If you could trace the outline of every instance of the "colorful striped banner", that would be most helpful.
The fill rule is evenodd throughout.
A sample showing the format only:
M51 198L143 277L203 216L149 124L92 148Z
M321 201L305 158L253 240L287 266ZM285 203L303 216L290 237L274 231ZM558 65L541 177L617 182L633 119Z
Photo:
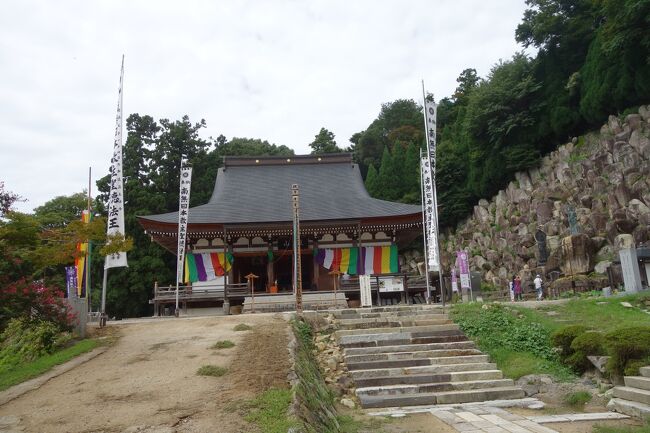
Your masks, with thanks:
M380 247L363 247L332 249L317 249L315 257L315 261L330 271L335 270L352 275L365 275L395 273L399 272L398 251L396 245Z
M341 273L348 273L349 275L350 255L350 248L339 249L341 257L339 268Z
M210 281L222 276L230 270L234 258L231 254L217 253L187 253L185 257L184 270L184 277L183 282L186 284L198 281Z
M358 256L359 248L352 248L348 251L350 251L349 256L349 265L347 271L348 275L356 275L358 272Z
M77 275L77 296L81 298L86 297L86 290L87 282L86 278L87 272L86 265L87 267L88 243L78 243L76 246L76 252L75 263ZM81 221L86 224L90 222L90 214L87 210L82 211Z

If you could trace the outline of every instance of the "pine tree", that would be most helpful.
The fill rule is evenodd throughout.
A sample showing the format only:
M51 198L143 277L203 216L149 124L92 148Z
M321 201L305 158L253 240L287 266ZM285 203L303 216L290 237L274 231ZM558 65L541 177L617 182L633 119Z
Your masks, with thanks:
M366 188L369 194L373 197L377 197L378 174L376 169L372 163L369 167L366 178L365 183Z

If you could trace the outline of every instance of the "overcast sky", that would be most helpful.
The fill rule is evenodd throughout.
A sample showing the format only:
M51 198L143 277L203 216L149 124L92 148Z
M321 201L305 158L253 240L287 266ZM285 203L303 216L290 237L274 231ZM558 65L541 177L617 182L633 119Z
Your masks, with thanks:
M0 14L0 178L6 188L29 200L16 208L26 212L54 197L78 192L87 187L88 166L93 168L93 182L108 173L113 137L121 55L125 55L124 111L175 120L187 113L192 121L207 120L203 138L219 135L258 138L289 146L299 153L308 153L308 146L322 126L333 132L340 147L348 146L351 135L366 128L379 112L381 104L401 98L421 99L421 78L438 99L451 94L457 85L455 79L464 68L473 67L484 77L492 65L522 49L515 43L514 32L526 6L524 0L322 1L86 1L29 1L7 0Z

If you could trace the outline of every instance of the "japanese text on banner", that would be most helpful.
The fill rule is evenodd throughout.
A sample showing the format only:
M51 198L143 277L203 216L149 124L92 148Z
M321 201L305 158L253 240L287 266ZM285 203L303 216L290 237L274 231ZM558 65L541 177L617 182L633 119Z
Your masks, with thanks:
M124 209L123 184L122 155L122 111L124 63L122 60L122 64L118 94L118 99L115 134L113 153L111 160L111 171L110 186L108 204L107 229L107 235L115 235L119 234L125 236ZM105 269L117 267L123 267L128 266L126 252L116 252L105 257Z
M183 279L184 259L186 249L187 229L189 217L189 209L191 185L192 167L181 167L180 184L179 207L178 229L177 270L177 281L182 283Z

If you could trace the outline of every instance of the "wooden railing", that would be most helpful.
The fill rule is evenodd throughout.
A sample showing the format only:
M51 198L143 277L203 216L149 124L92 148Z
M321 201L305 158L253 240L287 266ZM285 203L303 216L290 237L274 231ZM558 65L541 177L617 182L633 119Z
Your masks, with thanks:
M189 286L185 285L179 286L178 295L180 301L220 300L228 299L234 297L244 297L249 295L250 291L246 283L234 283L230 284L209 286L211 285L193 286ZM154 287L154 297L153 302L161 302L176 300L176 286L158 286L157 283Z
M224 285L209 285L193 286L183 285L179 286L178 293L179 301L186 302L190 302L206 300L212 300L221 301L234 298L242 298L252 295L247 283L229 283ZM376 294L379 289L379 277L397 277L403 279L405 292L409 293L426 290L426 282L423 277L408 276L405 274L389 274L385 275L374 275L371 279L371 291ZM149 302L153 304L168 303L176 300L176 286L159 286L155 283L154 290L154 298ZM353 276L348 279L340 279L338 292L360 292L359 280L357 276ZM255 295L264 295L269 294L263 291L259 292L256 291Z

